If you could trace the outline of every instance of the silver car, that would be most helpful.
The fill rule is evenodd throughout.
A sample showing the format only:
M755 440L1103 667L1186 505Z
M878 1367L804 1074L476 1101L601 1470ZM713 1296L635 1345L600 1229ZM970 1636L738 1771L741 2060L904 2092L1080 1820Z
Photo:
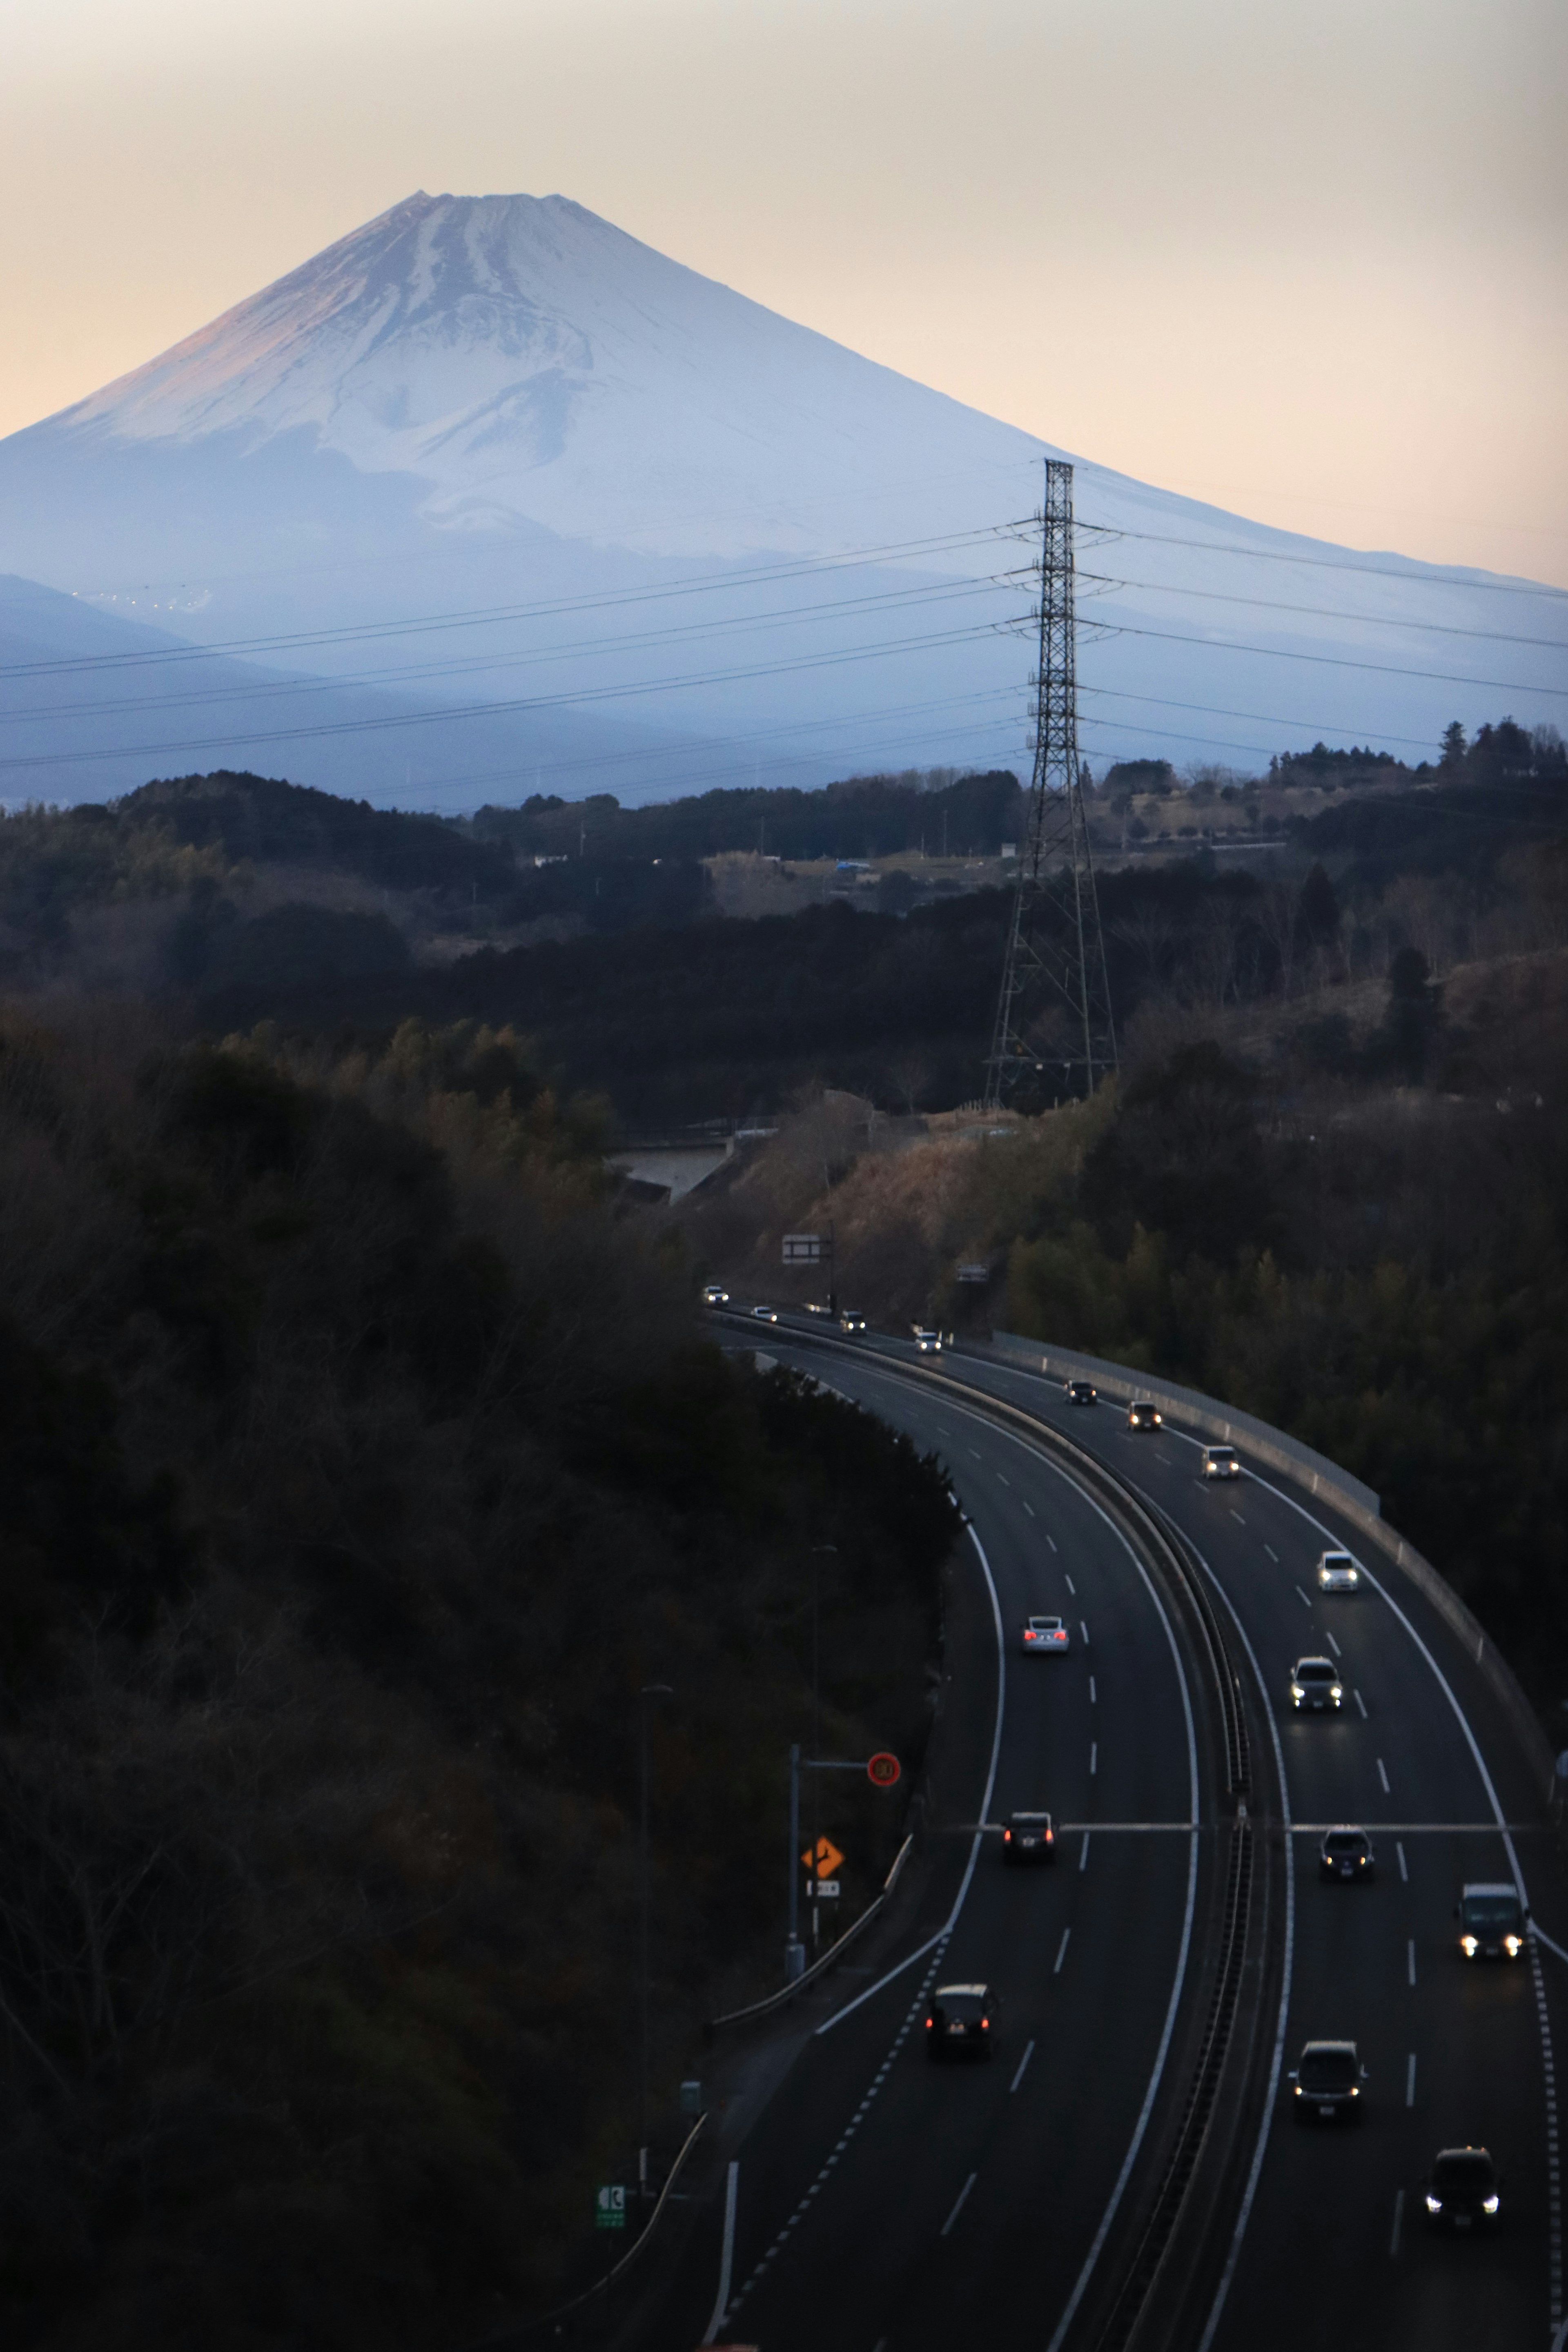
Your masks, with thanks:
M1226 1445L1212 1445L1204 1447L1202 1457L1202 1474L1205 1479L1237 1479L1242 1475L1238 1458L1233 1447Z
M1320 1590L1325 1592L1356 1592L1360 1588L1360 1571L1352 1555L1342 1549L1329 1549L1321 1556L1317 1566L1316 1580Z

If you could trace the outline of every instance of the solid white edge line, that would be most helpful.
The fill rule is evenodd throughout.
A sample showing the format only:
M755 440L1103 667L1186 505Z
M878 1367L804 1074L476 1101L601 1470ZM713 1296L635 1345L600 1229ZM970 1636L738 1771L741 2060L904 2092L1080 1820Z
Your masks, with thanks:
M1274 1709L1258 1656L1236 1607L1203 1553L1193 1544L1194 1552L1230 1616L1251 1664L1269 1732L1280 1794L1287 1864L1285 1939L1280 1999L1264 2112L1225 2268L1197 2352L1210 2352L1237 2267L1273 2124L1283 2062L1293 1974L1295 1910L1294 1851L1289 1798L1284 1756Z
M970 1856L961 1885L946 1922L928 1940L815 2030L816 2038L826 2033L952 1934L966 1898L973 1875L984 1832L982 1826L974 1832ZM997 1654L997 1695L993 1742L987 1778L978 1819L983 1825L989 1818L998 1764L1005 1714L1005 1644L997 1592L986 1553L972 1524L967 1529L979 1558L991 1603Z
M1531 1932L1534 1939L1554 1954L1561 1960L1568 1963L1568 1951L1543 1932L1532 1920L1531 1926Z
M717 2294L712 2315L701 2342L704 2347L713 2345L726 2315L731 2283L738 2186L739 2161L731 2159L728 2168L720 2275Z

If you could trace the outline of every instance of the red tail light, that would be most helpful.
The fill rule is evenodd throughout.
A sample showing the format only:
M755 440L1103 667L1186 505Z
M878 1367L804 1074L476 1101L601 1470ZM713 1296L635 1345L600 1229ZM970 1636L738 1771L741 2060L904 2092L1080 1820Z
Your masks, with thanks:
M1004 1833L1005 1843L1011 1843L1012 1833L1010 1829L1006 1829Z
M983 2017L981 2021L981 2025L983 2030L988 2030L989 2021L987 2018Z
M932 2018L928 2016L925 2021L926 2029L932 2030L934 2021Z

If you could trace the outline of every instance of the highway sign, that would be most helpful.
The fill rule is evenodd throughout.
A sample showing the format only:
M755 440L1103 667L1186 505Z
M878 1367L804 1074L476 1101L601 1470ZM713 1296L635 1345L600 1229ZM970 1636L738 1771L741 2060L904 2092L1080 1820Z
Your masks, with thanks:
M886 1751L879 1751L869 1759L867 1766L868 1775L873 1784L880 1788L890 1788L900 1780L902 1767L895 1755Z
M808 1870L814 1870L819 1879L831 1878L843 1864L846 1856L825 1835L818 1838L815 1849L807 1849L800 1857Z
M840 1895L840 1882L836 1878L824 1878L813 1883L808 1883L807 1895L816 1899L837 1899Z
M605 2185L599 2188L596 2194L595 2222L599 2229L624 2230L626 2224L626 2191L623 2185Z
M973 1284L987 1284L990 1278L990 1268L988 1263L979 1262L959 1264L956 1272L956 1278L960 1283Z
M783 1236L782 1262L786 1264L820 1262L824 1253L823 1237L817 1234L787 1234Z

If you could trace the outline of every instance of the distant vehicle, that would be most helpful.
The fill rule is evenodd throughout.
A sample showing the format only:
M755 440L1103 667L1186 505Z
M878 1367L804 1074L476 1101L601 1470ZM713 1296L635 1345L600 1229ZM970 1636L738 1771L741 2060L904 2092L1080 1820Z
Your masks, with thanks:
M767 1305L755 1305L750 1311L752 1318L776 1324L779 1319L777 1310Z
M1048 1812L1015 1811L1008 1817L1003 1833L1003 1859L1007 1864L1047 1864L1055 1862L1056 1854L1052 1817Z
M1316 1573L1316 1581L1323 1592L1352 1592L1359 1590L1360 1573L1353 1557L1342 1549L1326 1550L1320 1558Z
M1343 1692L1337 1667L1331 1659L1321 1657L1305 1657L1298 1660L1292 1669L1289 1688L1293 1709L1298 1712L1336 1710L1341 1706Z
M1464 1884L1455 1915L1459 1923L1459 1949L1465 1959L1489 1958L1518 1959L1524 1951L1529 1916L1512 1883L1478 1883Z
M868 1319L865 1315L856 1310L847 1310L840 1315L840 1328L845 1333L853 1335L865 1332L868 1328Z
M1023 1633L1023 1646L1026 1652L1067 1652L1070 1646L1070 1639L1065 1622L1058 1616L1032 1615L1026 1620Z
M1502 2179L1489 2152L1484 2147L1468 2146L1445 2148L1436 2155L1431 2172L1423 2181L1425 2209L1432 2226L1464 2231L1494 2227L1500 2216Z
M940 1331L917 1326L912 1328L915 1344L919 1352L940 1352L943 1345L942 1336Z
M1345 2041L1313 2040L1305 2043L1298 2067L1288 2077L1294 2086L1293 2107L1299 2122L1354 2120L1361 2113L1362 2089L1368 2078L1367 2070L1361 2065L1355 2042Z
M721 1284L711 1283L704 1286L701 1295L703 1304L710 1307L726 1305L729 1300L729 1293Z
M1375 1860L1373 1842L1365 1830L1351 1827L1339 1827L1329 1830L1321 1839L1320 1849L1321 1875L1331 1880L1371 1880L1375 1874Z
M813 1301L805 1304L805 1312L812 1316L822 1318L829 1317L832 1311L829 1306L825 1302Z
M1159 1429L1163 1424L1162 1416L1158 1409L1151 1401L1135 1399L1129 1403L1126 1424L1132 1431Z
M1098 1392L1092 1382L1086 1380L1070 1380L1065 1383L1065 1393L1067 1401L1073 1405L1092 1405L1098 1402Z
M1241 1465L1234 1448L1228 1445L1210 1445L1203 1449L1201 1468L1204 1479L1230 1480L1241 1477Z
M928 2057L936 2060L964 2054L986 2060L991 2053L993 1997L989 1988L982 1983L940 1985L932 1995L925 2021L925 2036Z

